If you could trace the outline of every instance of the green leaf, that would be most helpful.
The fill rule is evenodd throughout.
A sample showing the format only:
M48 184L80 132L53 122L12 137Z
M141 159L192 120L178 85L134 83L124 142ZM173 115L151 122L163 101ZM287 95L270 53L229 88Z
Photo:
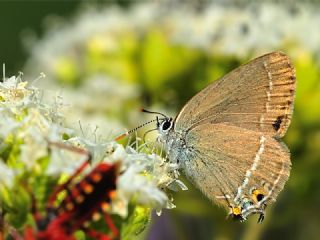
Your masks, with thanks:
M122 223L121 230L121 239L126 240L130 240L137 236L143 232L150 221L151 215L151 209L146 207L140 206L133 206L133 209L131 209L131 212L126 220Z

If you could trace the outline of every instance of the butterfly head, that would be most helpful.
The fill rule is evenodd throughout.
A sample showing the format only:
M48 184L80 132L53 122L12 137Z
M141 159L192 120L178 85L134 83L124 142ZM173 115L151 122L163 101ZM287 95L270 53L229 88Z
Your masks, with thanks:
M142 109L142 112L148 113L155 114L157 115L155 120L151 120L157 122L156 129L153 130L159 130L160 135L164 136L165 135L173 128L174 123L173 118L169 117L168 117L164 114L159 112L144 110L146 109Z
M163 118L161 119L157 118L157 128L160 134L166 134L168 133L171 128L172 130L173 124L173 119L171 118L165 117L167 118Z

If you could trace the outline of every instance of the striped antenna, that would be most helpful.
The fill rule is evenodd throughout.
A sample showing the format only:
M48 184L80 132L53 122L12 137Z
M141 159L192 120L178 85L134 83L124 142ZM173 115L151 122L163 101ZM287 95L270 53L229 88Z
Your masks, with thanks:
M157 118L155 119L154 119L144 123L137 127L133 129L122 134L115 138L115 141L121 140L123 138L138 130L139 128L144 127L144 126L156 121L158 121L158 118Z
M160 115L167 119L168 117L162 113L153 111L150 111L145 109L141 109L141 112L155 114Z

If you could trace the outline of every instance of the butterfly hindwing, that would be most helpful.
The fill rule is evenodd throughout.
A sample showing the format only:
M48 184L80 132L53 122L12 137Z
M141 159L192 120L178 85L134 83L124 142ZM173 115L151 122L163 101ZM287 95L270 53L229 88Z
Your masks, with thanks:
M188 159L185 163L184 170L187 176L209 199L226 208L240 204L244 197L254 200L253 197L253 190L259 190L263 195L265 203L273 202L282 189L289 176L291 166L289 150L278 140L264 134L234 126L223 124L213 124L207 123L196 127L189 132L186 137L186 141L188 152Z

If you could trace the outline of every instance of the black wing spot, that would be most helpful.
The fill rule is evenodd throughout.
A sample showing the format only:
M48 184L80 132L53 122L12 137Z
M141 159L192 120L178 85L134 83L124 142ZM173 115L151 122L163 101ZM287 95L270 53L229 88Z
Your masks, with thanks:
M285 116L279 116L272 125L275 130L278 131L281 125L282 121L284 117Z
M264 195L262 194L258 194L257 197L258 202L260 202L264 197Z

